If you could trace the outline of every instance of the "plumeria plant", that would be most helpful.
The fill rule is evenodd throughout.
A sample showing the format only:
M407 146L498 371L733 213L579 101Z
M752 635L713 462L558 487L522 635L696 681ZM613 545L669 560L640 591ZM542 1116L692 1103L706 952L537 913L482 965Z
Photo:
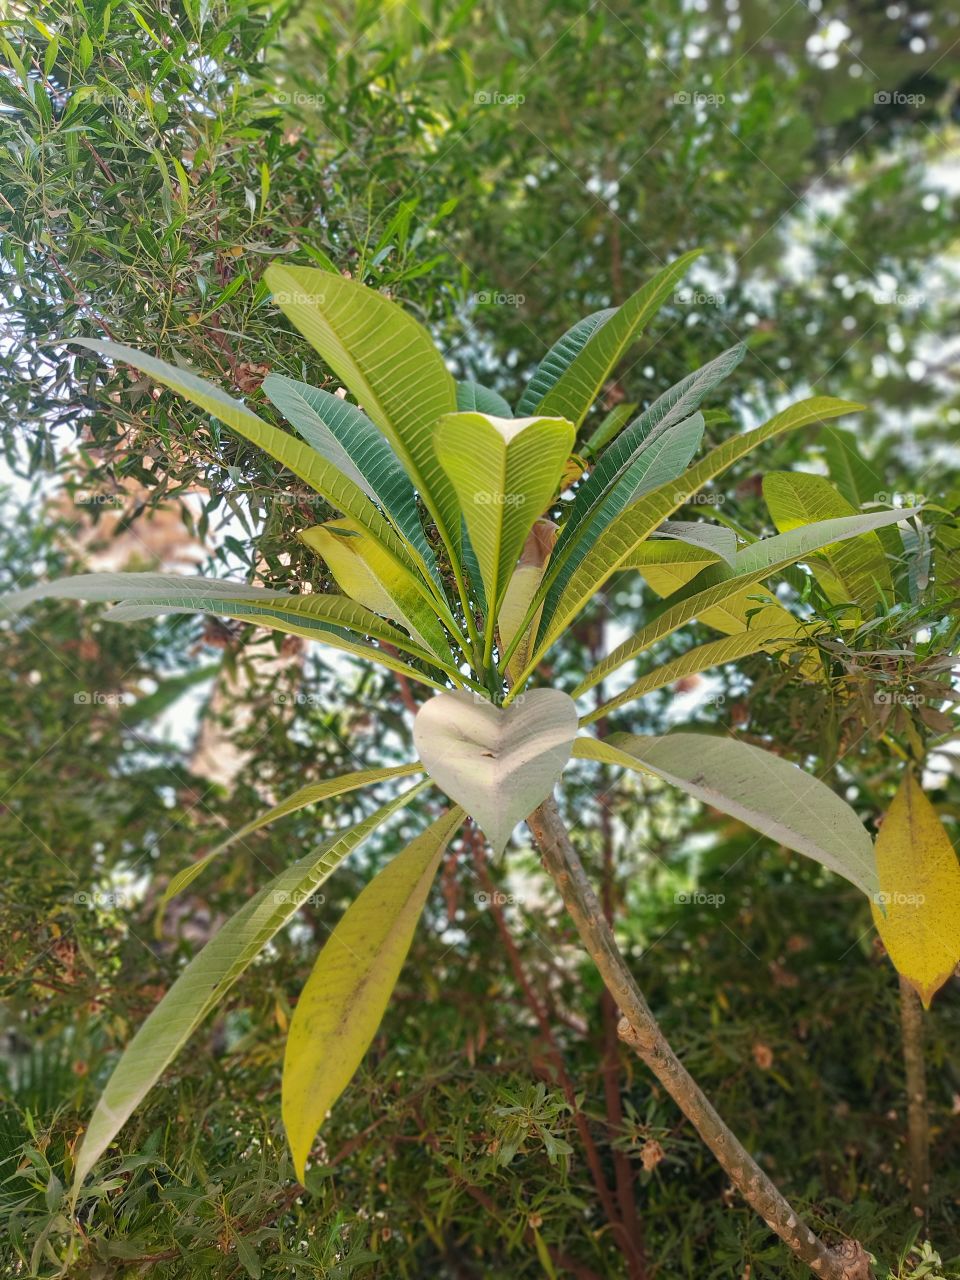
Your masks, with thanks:
M856 411L858 404L816 395L696 457L706 429L701 403L744 356L739 345L690 374L641 412L615 410L584 440L580 430L610 373L697 255L677 258L619 307L590 315L568 330L544 356L514 409L487 387L454 380L426 331L405 309L363 284L320 269L273 264L265 275L274 300L344 385L351 399L271 373L263 393L298 433L292 436L193 373L109 341L74 340L111 361L126 363L176 391L269 454L341 514L301 535L325 562L340 592L288 594L224 580L143 573L83 575L25 589L2 601L10 616L43 596L113 602L106 616L118 621L200 610L316 640L390 669L433 691L414 719L417 759L398 767L357 772L300 790L171 880L166 899L181 891L236 839L301 807L390 779L415 778L408 789L287 867L256 893L191 961L127 1046L101 1096L76 1159L74 1194L173 1057L261 950L360 844L431 786L453 803L367 884L318 955L290 1024L283 1071L282 1115L300 1178L323 1119L351 1078L376 1032L446 846L469 815L499 853L525 819L584 942L623 1015L620 1031L679 1104L747 1200L815 1274L837 1280L870 1274L867 1256L853 1241L831 1249L808 1229L709 1104L663 1037L604 919L552 793L569 762L654 774L848 879L872 899L879 887L872 840L853 809L820 780L778 757L724 735L592 736L588 727L609 711L679 678L760 650L779 651L796 631L795 619L778 605L759 611L749 602L759 583L803 558L911 519L918 508L831 515L749 543L723 524L672 519L694 495L767 440ZM678 546L708 560L649 612L641 628L605 657L570 692L543 686L541 664L615 572L675 564ZM615 698L596 706L595 687L685 624L718 610L742 614L750 624L643 675Z

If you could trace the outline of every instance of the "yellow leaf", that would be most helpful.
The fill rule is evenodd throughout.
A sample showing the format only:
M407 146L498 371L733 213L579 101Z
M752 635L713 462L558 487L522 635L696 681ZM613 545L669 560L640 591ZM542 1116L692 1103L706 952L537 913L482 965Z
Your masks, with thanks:
M298 1178L303 1182L306 1163L314 1138L327 1113L352 1078L375 1035L403 965L446 844L465 817L461 808L452 808L384 866L349 907L325 944L295 1008L287 1041L282 1080L282 1115Z
M875 925L895 967L915 988L927 1008L934 994L949 979L960 957L960 867L956 854L936 812L912 772L908 771L885 817L876 842L876 857L880 888L878 899L887 911L884 919L877 904L872 904Z
M449 663L451 658L450 648L440 624L422 598L412 574L387 556L359 522L348 518L341 518L300 531L299 537L306 545L323 557L342 592L365 607L404 626L418 643Z

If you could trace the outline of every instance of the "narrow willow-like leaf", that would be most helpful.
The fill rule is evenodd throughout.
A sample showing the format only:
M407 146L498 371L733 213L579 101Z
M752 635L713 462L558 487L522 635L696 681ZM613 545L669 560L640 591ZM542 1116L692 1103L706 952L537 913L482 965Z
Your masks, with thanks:
M370 497L380 504L396 530L407 543L424 569L442 586L434 556L421 523L413 484L379 428L356 406L337 396L293 379L271 374L263 382L263 392L309 444L336 465L340 465Z
M513 417L513 412L507 401L497 392L472 381L459 381L456 385L456 393L457 409L461 411L472 411L503 418Z
M602 741L578 738L574 756L652 773L712 807L730 815L781 844L811 858L841 876L870 897L877 891L878 880L871 837L851 807L819 779L777 756L727 736L679 733L658 737L615 734Z
M425 832L387 863L351 904L324 945L295 1008L288 1035L283 1068L282 1103L283 1120L298 1178L304 1182L306 1162L316 1133L359 1066L377 1030L403 966L444 849L465 815L456 807L435 821Z
M270 940L283 927L354 849L428 784L424 781L382 806L367 819L326 842L316 850L288 866L239 910L189 963L128 1044L99 1099L75 1163L74 1196L101 1155L191 1035Z
M410 567L411 561L405 546L389 523L356 483L309 445L266 423L239 401L194 374L133 349L108 341L74 338L71 342L139 369L187 398L286 467L322 496L337 510L358 520L398 563ZM423 592L429 594L429 588L424 583Z
M873 609L885 599L890 602L893 597L893 581L880 538L874 531L823 549L811 567L826 594L834 605L851 604L858 606L857 617L872 616ZM855 515L858 511L824 477L796 472L772 472L763 477L763 494L774 523L781 533L819 521Z
M567 585L549 625L528 666L532 670L544 653L612 574L625 563L630 555L658 526L709 482L759 445L784 432L860 409L862 405L826 397L813 397L780 413L760 427L737 436L714 449L681 477L648 494L618 517L593 547Z
M590 671L574 692L577 696L604 679L614 670L687 622L731 595L833 542L856 536L866 531L916 514L918 507L820 522L758 541L739 552L733 566L722 563L711 564L686 586L662 603L653 617L639 632L619 646Z
M543 400L579 354L590 337L616 313L617 308L608 308L591 314L578 321L558 339L543 358L525 388L516 407L516 417L531 416L538 412Z
M427 331L406 311L374 290L359 283L315 269L272 264L264 276L278 306L326 361L389 441L435 521L447 546L455 552L459 545L460 515L453 489L434 454L432 434L438 418L456 409L455 384Z
M578 428L595 400L599 391L629 346L675 288L677 282L701 251L695 250L680 257L661 271L646 285L631 297L604 323L595 328L580 351L538 404L536 412L541 415L567 418Z
M425 771L419 763L359 771L304 786L258 817L231 834L203 857L184 868L172 877L160 900L157 913L161 915L167 903L182 892L200 876L211 863L235 843L276 821L311 805L385 781Z
M659 665L638 680L627 689L580 718L580 725L585 726L598 720L654 690L662 688L691 675L700 673L763 650L776 650L793 638L785 637L782 630L773 629L745 630L696 647L679 657Z
M586 440L581 451L586 458L593 458L606 447L631 419L637 407L637 402L624 402L615 406L606 414L592 434Z

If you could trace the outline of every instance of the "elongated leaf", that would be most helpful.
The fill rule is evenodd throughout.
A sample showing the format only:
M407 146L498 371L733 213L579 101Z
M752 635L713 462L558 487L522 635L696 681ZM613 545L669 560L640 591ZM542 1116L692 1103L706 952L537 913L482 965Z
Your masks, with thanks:
M578 493L569 521L571 536L583 518L633 460L660 435L695 412L709 392L739 364L746 348L741 344L724 352L705 366L689 375L667 391L637 417L602 454L588 479Z
M653 537L675 540L694 547L707 549L728 564L734 563L738 549L736 535L728 527L700 522L678 521L665 521L655 532Z
M538 404L536 412L546 416L564 417L579 427L603 385L629 346L675 288L677 282L701 251L695 250L680 257L661 271L646 285L623 304L614 315L594 329L580 351Z
M435 612L420 596L414 573L403 570L388 558L379 546L357 522L345 519L311 527L298 534L303 542L324 559L343 593L369 609L402 624L423 648L435 654L448 666L453 662L450 647Z
M578 321L558 339L543 358L525 388L516 407L516 417L531 416L538 412L543 400L579 354L590 337L616 313L617 308L608 308L591 314Z
M783 632L773 628L764 630L743 630L734 635L700 645L677 658L657 666L623 692L580 718L581 727L590 724L652 691L666 686L684 678L736 660L760 651L781 648L790 637L784 637Z
M669 482L649 494L617 517L585 558L566 586L547 631L539 642L529 665L534 666L556 637L561 634L589 600L649 534L707 483L765 441L781 433L862 408L854 403L827 397L815 397L784 410L762 426L733 438L715 449L676 481Z
M411 679L434 688L446 687L434 678L405 663L382 645L387 644L445 672L456 680L459 674L449 664L445 667L440 659L383 619L345 596L287 596L273 604L260 604L245 600L183 598L174 596L163 600L121 602L104 614L105 620L121 623L145 619L165 614L201 612L234 619L319 642L401 673ZM378 647L364 642L348 628L330 620L313 602L318 600L341 601L342 617L356 618L356 630L384 642Z
M858 509L866 504L886 501L888 497L882 477L864 458L861 443L853 433L845 429L833 426L823 428L819 434L830 479L853 507ZM904 553L899 532L896 528L886 528L877 532L890 566L895 566Z
M461 381L456 383L456 397L457 409L461 411L472 411L503 418L511 418L514 414L509 404L500 394L473 381Z
M860 607L855 617L871 616L877 603L893 600L893 581L881 541L876 533L871 532L823 549L812 566L814 573L832 604L851 603ZM793 472L772 472L763 478L764 497L775 525L781 533L819 521L856 515L858 511L824 477Z
M146 573L103 573L77 575L44 583L0 597L0 617L15 614L38 600L49 598L120 602L103 616L113 622L131 622L170 613L201 612L247 620L272 629L315 639L392 667L436 687L441 687L383 651L353 639L349 633L376 638L456 675L448 655L445 669L441 658L421 646L369 609L344 596L317 593L295 596L240 583L198 576Z
M777 631L781 636L804 640L809 634L809 624L804 624L765 590L754 585L746 587L698 615L699 623L730 636L748 629ZM625 563L624 568L636 568L659 596L669 596L692 580L707 564L715 562L720 558L703 548L648 539L637 547ZM820 667L814 655L801 663L801 670L813 679Z
M435 437L436 452L453 485L462 508L470 538L478 562L492 624L529 531L555 495L565 463L575 435L571 423L556 418L502 419L476 413L458 413L441 418Z
M594 457L603 450L631 419L637 407L636 402L624 402L615 406L606 414L597 427L584 443L581 452L587 458Z
M327 459L305 443L266 423L239 401L194 374L133 349L112 342L74 338L71 342L139 369L193 402L286 467L325 498L334 508L359 521L398 563L410 567L409 554L393 529L359 486Z
M272 374L263 381L263 392L309 444L348 474L373 499L381 505L394 527L414 552L421 565L440 583L435 559L421 523L413 484L378 427L359 409L342 398L295 380Z
M158 910L160 914L171 899L185 890L217 858L235 843L276 821L309 806L380 782L421 772L423 768L418 762L408 765L359 771L304 786L257 818L234 832L200 859L190 864L172 877L160 900Z
M960 865L945 828L912 771L909 767L883 822L875 845L880 888L872 908L875 925L895 967L916 989L926 1008L937 990L948 980L960 959Z
M360 283L314 269L272 264L264 276L278 306L320 354L387 438L438 526L446 545L454 551L459 547L460 515L454 492L434 453L432 435L437 419L456 408L455 385L428 333L415 319L395 303Z
M348 854L426 786L424 781L379 808L374 814L287 867L237 912L190 962L129 1043L103 1091L86 1132L75 1164L74 1196L90 1170L184 1044L271 938L292 918L306 898L316 892Z
M877 890L878 880L871 838L852 808L819 779L776 756L730 737L679 733L654 738L615 733L601 742L580 738L575 745L575 756L653 773L705 803L736 818L779 843L809 857L851 882L870 898Z
M824 521L756 542L739 552L733 566L722 563L709 565L689 583L660 605L651 620L634 636L619 646L593 669L575 691L576 696L605 678L609 673L685 623L735 593L835 541L857 536L864 532L915 514L917 508Z
M290 1025L284 1060L282 1095L283 1119L298 1178L304 1181L306 1161L316 1134L328 1112L349 1083L373 1039L397 981L445 847L464 817L463 811L454 807L396 856L373 879L350 906L323 947L298 1002Z
M538 633L538 642L547 634L553 617L568 585L602 535L631 504L664 484L677 480L686 469L702 439L704 429L703 416L698 413L685 421L674 425L647 448L637 454L600 497L581 514L572 532L568 532L574 519L574 512L563 529L547 570L539 597L544 605Z

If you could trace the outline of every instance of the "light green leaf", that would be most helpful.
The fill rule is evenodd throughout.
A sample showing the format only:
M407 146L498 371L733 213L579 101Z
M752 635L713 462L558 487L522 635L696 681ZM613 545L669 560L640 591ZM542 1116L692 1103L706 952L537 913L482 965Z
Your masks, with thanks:
M660 605L649 622L592 669L573 693L576 697L603 679L612 671L679 627L747 586L759 581L833 542L857 536L864 532L916 514L918 507L825 521L795 529L754 543L739 552L733 565L714 563L703 570L689 583Z
M617 308L608 308L591 314L578 321L558 339L543 358L525 388L516 407L516 417L531 416L538 412L540 404L581 351L589 338L616 313Z
M199 877L208 865L236 842L245 838L273 822L309 806L384 781L425 771L418 762L389 768L363 770L304 786L254 820L241 827L200 859L190 864L172 877L159 902L158 911L160 916L169 901L183 891Z
M574 756L653 773L708 805L734 817L786 847L805 855L848 880L869 897L877 891L878 881L871 837L852 808L819 779L777 756L727 736L679 733L658 737L615 734L601 742L580 738L575 745Z
M473 381L461 381L456 383L456 393L457 409L461 411L473 411L503 418L510 418L514 415L509 404L500 394Z
M351 1080L376 1033L404 963L444 849L465 815L456 807L438 819L379 872L352 903L324 945L294 1011L285 1050L282 1091L282 1115L298 1178L304 1180L306 1162L315 1136L328 1112Z
M893 581L881 541L876 533L871 532L824 549L810 566L831 602L836 605L851 603L859 606L855 617L872 616L876 604L893 599ZM794 472L772 472L763 477L763 494L774 523L781 533L819 521L856 515L858 511L824 477Z
M462 508L472 546L478 562L488 608L488 636L491 642L496 615L530 529L556 494L563 468L573 443L574 433L571 423L555 418L503 419L477 413L457 413L441 418L435 437L436 452L451 481Z
M316 850L288 866L242 907L190 962L126 1047L98 1102L77 1157L73 1193L75 1197L90 1170L184 1044L267 943L278 932L356 847L427 785L424 781L382 806L367 819L324 843Z
M460 517L455 494L434 453L432 435L437 419L456 408L455 385L428 333L415 319L395 303L362 284L316 269L272 264L264 276L278 306L308 340L354 396L361 408L385 434L435 521L447 546L454 552L459 547Z
M661 271L646 285L625 302L612 316L594 329L580 351L537 405L536 412L541 415L567 418L578 429L604 383L629 346L675 288L677 282L701 251L695 250L680 257Z
M344 594L369 609L402 624L422 648L435 654L449 670L452 660L450 646L437 617L435 604L433 608L420 597L414 573L400 568L383 553L382 549L357 522L346 519L310 527L298 535L303 542L325 560L337 584Z
M759 445L778 434L862 408L854 403L827 397L815 397L786 409L760 427L737 436L719 446L677 480L661 486L618 516L591 550L570 580L558 604L548 632L539 643L528 667L532 669L543 654L611 575L624 564L635 549L651 532L709 482Z
M581 727L590 724L652 691L664 687L684 678L736 660L763 650L775 650L784 646L792 637L784 635L783 629L742 630L735 634L696 647L677 658L657 666L616 697L612 698L581 718ZM790 615L785 613L786 619L791 620Z
M310 445L347 474L372 499L379 503L398 532L412 550L421 566L440 583L435 558L425 535L418 511L415 491L409 478L378 427L356 406L335 395L289 378L271 374L263 381L263 392Z
M74 338L71 342L139 369L179 393L221 421L286 467L325 498L336 509L359 521L399 564L411 567L409 554L393 529L358 485L334 465L307 444L267 424L242 403L194 374L130 348L112 342ZM422 589L425 596L431 595L425 582Z

